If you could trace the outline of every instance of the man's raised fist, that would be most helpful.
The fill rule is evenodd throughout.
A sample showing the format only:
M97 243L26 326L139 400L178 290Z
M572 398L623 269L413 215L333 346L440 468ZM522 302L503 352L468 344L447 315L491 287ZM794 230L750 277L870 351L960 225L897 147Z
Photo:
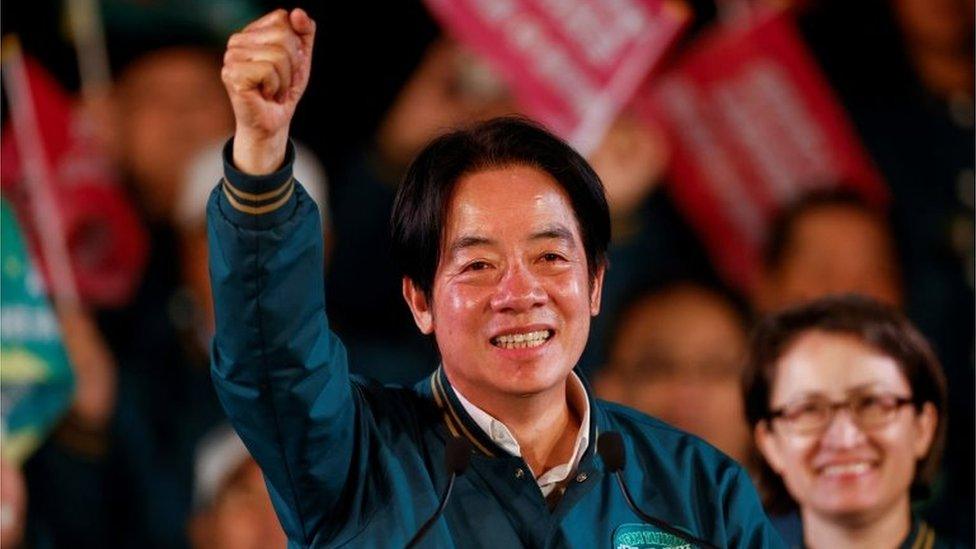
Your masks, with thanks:
M244 172L256 175L269 173L277 169L283 161L287 145L289 126L297 104L308 84L316 23L301 8L289 12L283 9L276 10L251 23L229 39L222 69L222 78L232 104L236 121L233 155L235 165Z

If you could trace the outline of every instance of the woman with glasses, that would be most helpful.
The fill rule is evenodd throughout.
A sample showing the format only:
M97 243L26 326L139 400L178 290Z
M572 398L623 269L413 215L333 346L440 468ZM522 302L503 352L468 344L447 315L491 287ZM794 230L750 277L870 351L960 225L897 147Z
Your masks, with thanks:
M925 493L938 467L945 429L946 386L939 364L927 342L900 313L864 297L842 296L823 299L771 316L760 323L754 334L745 379L746 413L765 463L761 482L771 514L797 508L803 531L791 545L818 548L925 548L950 546L925 523L912 515L911 499Z

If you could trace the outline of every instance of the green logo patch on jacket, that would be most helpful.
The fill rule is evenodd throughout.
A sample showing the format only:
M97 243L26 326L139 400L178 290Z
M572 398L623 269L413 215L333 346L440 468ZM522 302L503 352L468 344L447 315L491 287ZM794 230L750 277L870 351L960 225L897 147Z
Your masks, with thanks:
M613 549L690 549L694 546L686 540L672 534L663 531L649 524L639 524L629 523L618 526L613 533L612 544Z

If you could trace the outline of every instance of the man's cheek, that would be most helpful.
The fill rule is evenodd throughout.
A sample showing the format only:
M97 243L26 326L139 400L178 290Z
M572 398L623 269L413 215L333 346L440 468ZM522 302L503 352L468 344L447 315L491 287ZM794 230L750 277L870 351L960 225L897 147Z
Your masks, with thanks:
M591 303L592 294L589 283L574 276L561 277L555 284L550 286L549 295L557 298L562 301L576 303L588 307Z
M450 289L442 294L442 314L456 320L460 320L469 313L478 310L479 303L484 300L484 290L473 288L468 288L464 289Z

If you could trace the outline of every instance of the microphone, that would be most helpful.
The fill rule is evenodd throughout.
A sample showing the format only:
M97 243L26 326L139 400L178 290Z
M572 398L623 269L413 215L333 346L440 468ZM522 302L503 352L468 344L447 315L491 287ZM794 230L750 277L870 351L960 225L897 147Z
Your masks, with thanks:
M662 520L643 512L635 503L623 481L622 472L624 468L626 459L624 448L623 439L620 433L611 431L600 434L597 450L603 461L608 472L614 475L628 505L633 512L644 521L657 527L673 535L700 546L712 549L718 549L715 545L691 534Z
M462 475L468 467L472 450L471 445L465 438L453 438L447 442L445 452L445 467L450 476L435 513L424 523L406 545L407 549L416 547L427 532L442 514L450 497L457 476Z

